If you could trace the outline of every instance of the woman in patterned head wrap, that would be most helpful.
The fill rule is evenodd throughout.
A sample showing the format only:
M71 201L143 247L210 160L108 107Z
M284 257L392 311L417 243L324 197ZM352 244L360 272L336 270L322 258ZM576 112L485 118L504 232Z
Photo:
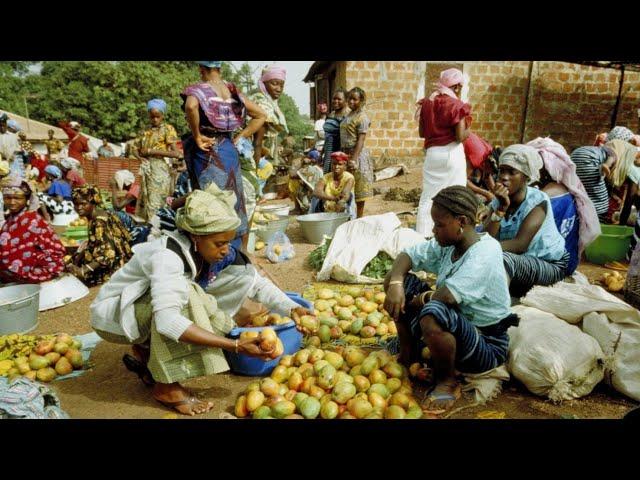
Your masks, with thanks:
M256 295L273 307L272 311L297 317L308 312L258 278L247 258L230 245L241 222L235 211L235 195L212 184L205 191L197 190L190 194L176 216L177 231L136 247L136 255L102 287L91 307L91 324L98 334L109 342L134 344L134 355L125 355L124 363L148 385L153 386L153 398L185 415L201 414L211 410L213 403L195 399L179 382L201 376L216 374L230 370L222 350L270 360L282 352L261 350L257 339L230 339L225 337L235 324L233 318L246 295ZM232 293L215 289L217 282L222 282ZM225 277L220 264L232 272ZM248 287L241 291L243 281Z
M174 187L172 177L171 159L179 159L182 155L177 146L178 138L175 128L164 121L164 116L167 110L167 105L164 100L156 98L149 101L147 107L151 127L143 132L140 137L135 140L133 151L134 155L141 160L140 173L141 180L140 195L137 205L136 214L144 220L150 220L157 210L163 207L167 197L171 195Z
M87 184L73 190L72 194L75 208L79 216L88 219L88 240L86 244L80 247L67 267L68 271L77 277L88 286L94 286L108 281L112 274L121 267L131 258L132 252L130 246L131 239L129 233L118 217L113 214L102 209L102 200L99 190L93 185Z
M5 208L9 211L6 220L0 231L0 281L8 283L12 282L23 283L41 283L57 277L64 269L64 261L65 249L52 228L38 213L39 202L33 188L24 179L14 176L10 176L3 179L0 183Z
M495 198L490 205L490 213L484 224L485 230L502 244L505 268L511 280L510 289L512 296L519 297L525 295L533 285L550 285L564 279L570 256L565 247L565 241L556 226L551 203L547 194L528 185L539 180L543 161L536 148L525 145L511 145L502 151L499 160L499 176L494 191Z

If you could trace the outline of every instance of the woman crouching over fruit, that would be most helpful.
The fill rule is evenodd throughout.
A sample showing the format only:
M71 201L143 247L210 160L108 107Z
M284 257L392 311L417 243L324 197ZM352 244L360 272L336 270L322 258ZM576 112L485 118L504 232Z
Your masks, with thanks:
M229 254L231 241L240 222L234 210L235 193L221 190L213 183L206 191L195 191L187 199L184 207L179 209L176 216L177 232L170 232L158 239L134 246L132 259L103 286L91 306L91 325L103 339L116 343L133 344L134 356L125 355L124 361L128 368L136 372L145 383L153 386L153 398L187 416L208 412L212 407L212 403L198 400L178 383L195 377L220 373L230 369L222 350L241 353L269 360L276 346L275 342L268 342L272 348L265 350L261 349L262 338L232 340L224 336L234 327L233 317L220 306L215 297L204 292L211 278L212 267L223 261Z
M460 396L460 388L455 375L456 370L467 373L479 373L493 369L505 362L508 350L507 328L518 323L518 317L510 313L510 299L500 243L488 234L477 233L475 229L478 201L470 189L459 185L442 189L432 200L431 216L434 221L434 238L407 249L396 258L392 270L385 280L386 299L384 307L397 322L400 347L399 361L407 365L419 359L422 342L429 347L433 364L435 385L428 398L425 407L433 410L450 408ZM408 274L410 270L437 273L436 290L433 292L413 274Z

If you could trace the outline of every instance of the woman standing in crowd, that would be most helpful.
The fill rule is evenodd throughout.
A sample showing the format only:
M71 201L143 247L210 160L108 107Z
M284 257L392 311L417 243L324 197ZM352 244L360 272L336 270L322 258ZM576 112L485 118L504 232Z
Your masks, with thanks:
M276 168L282 165L283 160L280 155L279 150L280 145L279 138L283 131L285 135L289 132L285 116L279 106L278 101L283 92L286 79L286 71L283 67L276 65L272 65L262 71L262 75L258 83L260 91L251 97L253 102L261 108L265 113L265 120L263 126L258 130L254 139L255 161L259 162L260 158L259 154L264 146L267 150L267 158Z
M22 178L14 176L9 176L4 178L0 184L5 208L9 212L5 222L0 231L0 282L9 283L39 283L51 280L64 271L64 261L65 249L51 226L38 214L39 200L33 188Z
M509 341L507 328L518 323L518 317L510 312L510 300L500 244L489 235L477 233L475 227L479 203L474 193L465 187L453 186L442 190L432 198L431 218L434 222L434 238L410 248L399 254L384 282L386 298L384 307L396 321L400 346L399 361L407 365L419 360L422 347L426 344L431 352L434 369L435 387L430 391L426 407L433 409L449 409L461 394L454 370L467 373L479 373L494 369L507 360ZM430 287L411 274L410 270L437 273L436 291L430 291Z
M525 145L511 145L502 152L499 159L499 178L494 191L495 198L490 205L490 213L484 224L485 231L498 240L502 246L505 268L511 282L510 290L513 297L522 297L535 285L551 285L565 278L570 257L565 248L565 240L557 230L549 195L527 185L538 181L543 162L536 149Z
M178 140L175 128L163 120L167 107L165 100L159 99L154 99L147 102L147 107L151 128L143 132L140 138L135 142L135 151L142 162L140 166L141 186L138 210L137 215L148 221L156 211L164 205L167 198L173 190L170 159L179 159L181 155L176 145Z
M200 73L202 82L186 87L181 95L191 134L184 142L184 154L193 189L205 189L213 182L220 188L234 192L236 196L235 210L242 223L236 230L237 238L233 241L235 247L246 246L248 239L248 221L244 197L240 167L240 159L235 144L241 137L250 138L263 126L266 116L264 111L257 105L243 96L232 83L226 82L221 77L221 61L199 62ZM247 113L251 118L245 128L232 139L232 135L244 125Z
M373 161L364 145L370 124L370 120L364 110L366 102L366 94L361 88L355 87L348 92L348 102L350 111L340 124L340 141L341 151L349 156L349 170L353 172L355 180L354 192L357 209L357 218L364 216L364 208L366 200L373 197L373 184L374 180Z
M557 229L565 240L565 249L570 253L570 258L565 275L572 275L578 266L581 255L585 248L600 235L601 229L595 208L581 182L575 172L576 168L565 149L561 145L549 138L538 138L526 144L537 150L543 161L544 165L541 171L540 183L542 191L549 195Z
M328 107L326 103L321 103L317 105L318 118L314 124L315 140L315 144L314 146L317 151L322 152L324 147L325 141L325 136L324 125L326 121L327 117Z
M458 98L466 81L463 74L460 70L453 68L441 72L437 88L428 99L424 99L420 102L419 119L419 136L425 139L424 146L426 153L423 168L423 183L417 218L416 231L426 236L430 235L434 223L430 217L431 200L441 189L455 185L463 186L467 184L467 170L463 143L469 135L468 124L470 120L471 106Z
M341 151L340 138L340 125L343 119L345 118L349 111L347 104L347 94L344 89L340 88L334 92L332 99L332 110L323 125L325 136L323 152L323 170L325 174L330 173L332 168L332 159L331 155L335 152Z
M79 248L66 269L89 287L101 284L109 280L112 274L119 269L131 258L132 252L130 246L131 239L128 231L115 215L102 209L102 201L98 188L88 184L73 190L73 201L78 215L88 219L88 240L85 246Z

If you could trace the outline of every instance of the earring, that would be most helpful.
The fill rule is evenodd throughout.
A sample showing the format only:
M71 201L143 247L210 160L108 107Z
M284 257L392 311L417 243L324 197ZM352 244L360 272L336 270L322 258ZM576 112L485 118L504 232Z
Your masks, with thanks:
M197 247L197 243L195 241L193 242L194 248L194 252L197 252L198 251Z
M463 229L461 226L459 231L460 235L464 234L463 233Z

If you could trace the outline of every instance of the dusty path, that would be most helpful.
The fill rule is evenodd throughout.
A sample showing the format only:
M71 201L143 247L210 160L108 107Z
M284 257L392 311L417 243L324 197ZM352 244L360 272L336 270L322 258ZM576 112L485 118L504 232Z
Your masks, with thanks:
M128 351L128 347L100 342L92 354L93 369L80 377L50 384L58 392L63 408L74 418L139 418L156 419L165 417L170 411L151 398L149 389L140 382L135 375L127 371L121 361L123 354ZM530 419L586 418L620 418L637 403L602 385L586 398L557 405L531 394L515 380L505 384L501 395L486 406L469 408L456 414L451 418L475 418L479 412L489 410L505 412L505 418ZM313 280L313 271L306 264L306 256L316 246L305 242L300 233L298 223L292 220L287 232L295 247L296 257L282 264L272 264L258 253L254 260L276 278L284 290L301 291L301 287ZM200 398L213 400L215 406L213 410L200 418L217 419L223 411L231 412L237 396L252 379L227 374L193 380L184 385L193 389ZM40 313L37 333L49 333L63 331L73 334L81 334L90 332L88 308L99 288L94 287L86 298L65 307ZM375 214L390 211L400 212L413 209L412 205L401 202L385 202L380 194L366 204L366 214ZM420 167L415 167L406 175L378 183L376 187L399 187L408 189L420 186ZM584 264L578 269L591 279L597 278L606 270L594 265ZM460 406L470 403L470 398L465 397Z

